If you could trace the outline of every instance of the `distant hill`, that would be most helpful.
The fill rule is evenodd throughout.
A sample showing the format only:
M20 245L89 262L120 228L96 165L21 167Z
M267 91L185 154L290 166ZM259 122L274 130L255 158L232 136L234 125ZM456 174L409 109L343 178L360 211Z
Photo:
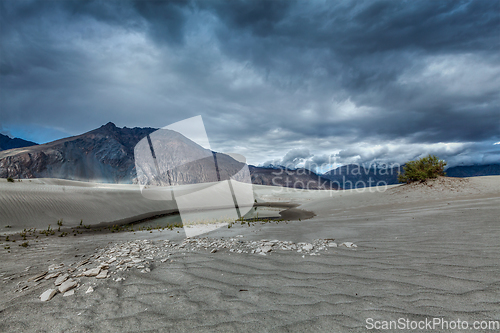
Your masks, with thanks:
M447 177L468 177L483 176L496 175L500 175L500 164L490 164L488 165L479 165L463 166L459 166L451 167L445 170Z
M166 130L152 134L157 128L118 128L111 122L99 128L83 134L40 145L0 151L0 178L55 178L103 183L137 183L137 172L135 168L134 147L149 134L154 146L165 152L177 152L173 154L163 154L158 157L161 175L159 179L146 179L146 183L149 184L168 179L174 184L189 184L216 181L211 173L206 171L214 168L212 152L200 146L178 133ZM276 175L278 170L249 166L252 182L265 185L315 189L332 189L328 180L307 170L285 170ZM243 164L226 154L216 153L221 180L227 179L241 170ZM141 142L146 145L144 151L149 152L147 141ZM168 165L182 165L172 169ZM169 137L159 137L155 139L156 134ZM171 159L174 154L176 160Z
M403 172L403 166L400 167L386 168L378 166L373 166L368 168L351 164L331 170L323 174L322 176L331 180L339 183L342 188L346 189L376 186L380 181L380 185L386 185L398 184L398 171ZM495 175L500 175L500 164L492 164L488 165L483 165L461 166L451 167L445 170L447 177L469 177Z
M403 168L393 167L375 166L367 167L350 164L329 171L323 174L322 176L338 183L342 188L347 189L370 187L372 186L398 184L398 180L397 180L399 172Z
M25 147L37 145L37 143L36 143L18 138L10 138L10 137L6 135L0 134L0 151L5 150Z

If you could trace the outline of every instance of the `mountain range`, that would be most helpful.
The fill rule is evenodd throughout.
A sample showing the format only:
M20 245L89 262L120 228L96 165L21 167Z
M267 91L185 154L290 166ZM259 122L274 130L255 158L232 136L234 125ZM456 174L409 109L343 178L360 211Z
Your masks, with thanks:
M139 142L150 135L150 139L154 140L157 129L153 128L118 128L111 122L96 129L80 135L66 138L39 145L26 141L22 147L0 151L0 178L11 177L15 179L40 178L55 178L105 183L134 183L138 181L134 157L134 149ZM167 153L165 158L160 165L182 165L171 170L169 176L174 184L188 184L212 181L205 171L211 166L213 168L213 156L203 148L185 137L177 133L163 132L170 135L164 148L168 151L175 152L182 151L182 154L169 154L179 156L175 161L170 160ZM306 169L292 170L249 166L252 183L265 185L315 189L337 189L336 185L330 186L329 180ZM214 153L217 158L221 179L225 179L239 171L243 165L228 154ZM210 156L210 158L195 159L194 156Z
M346 189L361 188L382 185L398 184L397 178L400 171L403 172L402 167L394 166L390 167L386 166L372 166L366 167L361 165L349 164L329 171L323 174L322 176L336 182L341 188Z
M15 179L38 178L56 178L105 183L133 183L138 181L134 157L134 148L141 140L149 135L154 138L153 132L159 133L156 128L118 128L111 122L96 129L80 135L66 138L39 145L33 142L0 134L0 178L11 177ZM397 175L403 171L402 167L378 165L362 166L351 164L331 170L321 175L304 168L290 169L279 166L249 166L252 184L314 189L347 189L374 186L378 184L398 184ZM169 142L164 148L168 151L182 151L175 161L167 158L161 161L160 165L182 165L169 171L169 176L175 184L188 184L213 181L204 171L214 167L212 153L217 157L221 179L225 179L241 170L242 164L228 154L211 152L179 134L170 133L171 137L163 142ZM467 177L493 175L500 175L500 164L457 166L448 168L446 172L448 177ZM207 158L197 158L193 156L210 156Z
M349 164L326 172L322 176L336 182L341 188L346 189L360 188L381 185L389 185L398 184L398 174L404 172L403 166L371 166L367 167L353 164ZM500 164L492 164L488 165L455 166L445 169L446 176L451 177L472 177L479 176L500 175Z
M487 165L479 165L463 166L459 166L451 167L445 170L447 176L452 177L468 177L483 176L496 175L500 175L500 164L489 164Z
M5 150L24 147L37 145L36 143L18 138L11 138L8 136L0 133L0 151Z

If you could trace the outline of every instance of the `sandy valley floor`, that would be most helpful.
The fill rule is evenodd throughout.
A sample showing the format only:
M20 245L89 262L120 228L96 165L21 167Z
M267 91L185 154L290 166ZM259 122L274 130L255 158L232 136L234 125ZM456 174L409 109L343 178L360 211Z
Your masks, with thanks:
M7 233L18 230L14 222L2 220L0 285L0 331L5 332L171 332L365 332L368 318L384 321L400 319L423 320L437 317L452 321L500 320L500 176L463 179L442 178L425 184L394 186L384 191L310 191L288 190L277 193L275 188L256 186L254 192L260 201L298 203L298 208L314 212L316 216L308 220L225 227L201 236L210 238L208 247L185 246L183 229L156 231L84 234L73 237L41 236L25 248L17 245L22 241L5 241ZM276 247L264 254L231 252L231 248L212 250L214 241L231 242L241 247L266 239L311 244L319 239L337 243L354 242L356 248L320 246L308 251L281 250ZM79 276L74 278L79 284L72 296L63 297L60 293L43 303L39 296L47 289L54 288L54 279L28 280L44 272L69 272L71 277L97 266L100 259L109 274L107 278ZM61 209L37 188L35 203L30 201L29 185L23 184L28 188L17 193L17 205L26 207L23 214L36 215L30 208L41 203ZM127 270L117 270L119 261L135 253L144 261ZM122 200L134 200L128 189L114 188L112 193L99 193L109 201L116 195ZM115 211L121 220L134 209L129 206L119 213L118 204L112 202L104 220L111 221ZM41 184L56 194L55 198L62 201L59 185ZM82 215L89 209L99 209L99 202L95 201L92 206L79 208ZM127 255L121 246L136 249ZM93 195L86 189L80 200ZM0 183L3 195L8 183ZM158 202L148 208L159 211ZM6 205L5 194L0 204ZM87 259L91 262L76 267ZM85 293L91 286L94 292ZM97 212L86 212L94 217Z

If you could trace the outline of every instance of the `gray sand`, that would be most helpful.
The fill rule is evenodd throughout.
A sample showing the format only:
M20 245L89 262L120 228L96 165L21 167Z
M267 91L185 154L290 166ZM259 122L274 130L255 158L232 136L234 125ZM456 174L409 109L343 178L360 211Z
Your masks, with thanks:
M83 332L162 331L185 332L199 331L228 332L366 332L366 319L385 320L422 320L438 317L448 320L500 320L500 177L480 177L463 180L440 179L429 185L395 186L382 193L343 191L330 193L326 191L288 191L276 194L272 188L255 187L260 201L281 201L300 204L299 208L314 212L317 216L307 220L217 229L205 236L214 238L242 236L244 240L276 239L297 242L311 242L315 239L334 238L336 242L351 241L358 245L356 249L332 248L315 255L283 251L272 251L265 256L254 254L238 254L223 250L215 252L174 250L169 257L174 261L152 260L151 272L145 274L136 269L118 273L125 281L83 279L73 296L63 297L59 294L47 302L41 302L39 296L54 284L52 280L42 280L40 284L16 293L17 284L57 263L71 264L95 253L96 249L135 239L147 239L159 244L165 239L180 242L185 238L182 230L90 235L74 237L42 237L27 248L4 242L0 249L2 264L1 273L0 332ZM91 283L95 292L84 294ZM11 254L2 248L5 244L10 245Z

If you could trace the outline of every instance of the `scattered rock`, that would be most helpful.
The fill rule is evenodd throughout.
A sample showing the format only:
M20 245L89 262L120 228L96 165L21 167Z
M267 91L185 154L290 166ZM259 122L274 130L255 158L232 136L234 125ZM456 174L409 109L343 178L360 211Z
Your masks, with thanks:
M306 244L301 248L305 251L310 251L314 249L314 246L311 244L308 243Z
M44 277L48 272L46 271L44 272L43 272L28 279L28 282L31 281L37 282L44 278Z
M263 253L267 253L272 251L272 246L268 245L266 245L261 247L260 246L260 251L258 252Z
M76 265L76 268L78 268L90 262L88 261L90 260L86 259L80 262Z
M83 275L89 277L96 276L100 273L101 269L102 268L98 267L96 268L90 269L82 273Z
M59 292L64 293L69 290L77 286L78 282L74 280L70 279L60 285L58 289L59 289Z
M101 272L95 277L98 279L102 279L107 278L108 272L108 270L101 270Z
M72 289L68 291L63 294L63 297L71 296L74 295L75 291L75 289Z
M48 301L52 298L54 297L57 292L57 290L55 289L49 289L42 293L40 297L40 298L42 302Z
M69 274L62 274L64 275L60 275L55 281L54 284L57 286L61 285L61 284L69 278Z
M62 273L60 272L55 272L57 273L52 273L45 276L45 278L46 280L57 277Z
M220 251L226 251L239 254L259 254L264 256L268 253L279 251L294 251L311 255L320 255L320 251L326 251L330 248L340 247L353 248L357 247L353 242L345 242L339 245L333 242L334 238L314 240L310 243L295 243L290 241L270 240L262 240L258 241L246 240L240 235L232 238L187 238L179 244L166 240L162 242L156 242L145 240L130 241L100 249L88 258L76 263L72 263L66 273L62 271L64 264L54 264L49 266L49 270L32 277L27 281L37 281L44 279L56 278L55 284L64 296L74 295L74 288L78 285L78 281L71 279L69 273L75 272L77 268L91 263L95 267L90 269L81 268L71 276L76 277L95 277L99 279L104 279L118 272L136 268L142 273L150 273L149 263L157 260L163 263L175 261L169 257L175 253L186 253L190 251L209 251L213 253ZM42 300L50 300L58 291L54 289L50 289L40 296ZM28 286L18 284L16 291L24 291ZM85 293L90 293L95 290L90 286ZM119 276L115 281L119 282L126 280Z

